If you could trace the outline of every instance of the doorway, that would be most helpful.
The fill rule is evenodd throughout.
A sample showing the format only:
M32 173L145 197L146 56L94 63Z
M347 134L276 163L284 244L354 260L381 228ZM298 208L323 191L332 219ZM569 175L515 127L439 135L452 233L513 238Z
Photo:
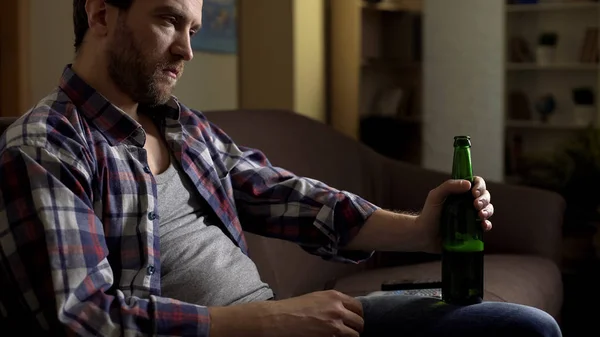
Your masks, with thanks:
M0 12L0 117L18 116L25 112L26 107L29 100L28 66L29 54L28 50L29 42L29 0L1 0L0 2L2 9Z

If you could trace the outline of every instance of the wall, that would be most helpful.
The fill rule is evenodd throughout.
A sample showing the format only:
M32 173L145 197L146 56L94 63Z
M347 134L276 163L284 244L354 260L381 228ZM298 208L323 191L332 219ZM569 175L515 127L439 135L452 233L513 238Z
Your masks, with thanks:
M56 86L64 66L73 60L72 0L30 0L30 23L31 53L30 57L31 67L30 75L31 91L31 104L34 104ZM220 109L232 109L237 108L237 56L202 53L196 52L194 59L186 65L185 72L174 93L188 106L199 110Z
M50 92L58 83L59 78L65 65L73 61L73 52L72 1L68 0L30 0L30 56L31 68L30 74L31 96L30 94L31 104L35 103Z
M244 0L239 3L240 25L240 42L239 46L240 68L240 107L246 109L279 109L292 110L301 114L322 122L326 121L325 102L325 54L324 5L323 0Z
M193 60L186 64L184 73L177 86L174 93L184 104L191 108L202 110L235 109L238 107L238 83L237 78L238 72L237 55L202 53L196 52Z
M325 17L323 0L295 0L293 5L294 17L294 47L295 53L294 57L295 87L295 111L319 121L325 121L325 90L325 25Z
M426 0L425 4L424 27L424 87L423 166L442 172L451 172L454 136L464 134L472 136L473 172L491 181L503 181L504 153L503 147L504 139L504 24L503 18L504 8L504 0Z

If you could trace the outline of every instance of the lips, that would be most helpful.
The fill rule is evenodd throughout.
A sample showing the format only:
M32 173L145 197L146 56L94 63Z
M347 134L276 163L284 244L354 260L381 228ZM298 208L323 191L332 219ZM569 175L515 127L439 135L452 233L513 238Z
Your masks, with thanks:
M178 69L174 68L166 68L165 71L171 77L175 79L177 79L179 75L180 71Z
M183 66L179 65L177 66L170 66L163 68L163 71L170 77L174 79L178 79L183 70Z

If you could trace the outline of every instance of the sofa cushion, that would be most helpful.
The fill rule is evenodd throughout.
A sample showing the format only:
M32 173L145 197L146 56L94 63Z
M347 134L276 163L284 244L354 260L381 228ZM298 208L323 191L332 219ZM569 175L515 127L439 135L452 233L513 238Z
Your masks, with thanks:
M534 256L516 255L486 255L484 259L484 301L500 301L523 304L538 308L545 311L554 317L559 318L563 294L561 274L555 263L548 259ZM370 270L337 279L332 288L352 296L359 296L380 290L382 282L393 280L441 280L441 265L439 261L404 266Z

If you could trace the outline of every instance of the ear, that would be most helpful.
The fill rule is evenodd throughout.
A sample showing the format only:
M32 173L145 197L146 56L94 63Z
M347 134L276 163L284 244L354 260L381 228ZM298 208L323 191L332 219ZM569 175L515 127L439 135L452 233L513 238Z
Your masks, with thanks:
M93 35L100 36L106 36L108 33L107 7L104 0L87 0L85 7L88 19L89 32Z

